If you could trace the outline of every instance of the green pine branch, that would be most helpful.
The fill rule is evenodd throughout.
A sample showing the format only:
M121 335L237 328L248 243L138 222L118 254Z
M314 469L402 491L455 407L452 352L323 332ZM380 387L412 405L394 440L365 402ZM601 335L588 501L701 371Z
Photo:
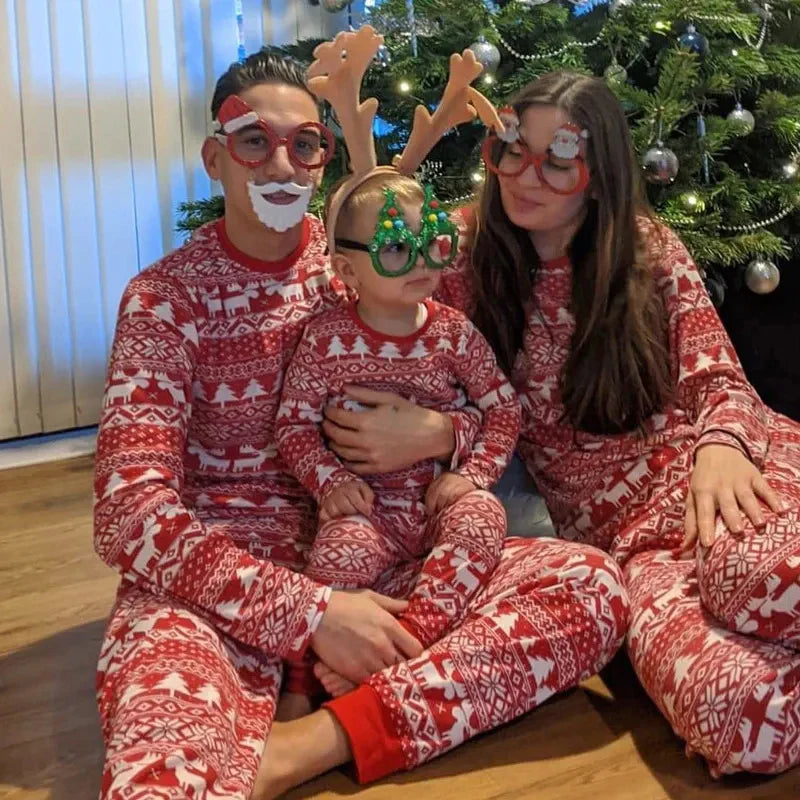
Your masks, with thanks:
M490 24L490 13L482 0L414 0L418 28L418 55L412 55L405 0L385 0L371 15L372 24L385 35L392 63L385 69L373 67L366 74L361 97L373 95L380 100L379 116L395 128L375 141L380 162L387 163L404 146L416 103L435 108L446 80L449 53L468 47L481 34L498 46L502 57L493 83L476 80L476 86L498 105L544 72L566 68L600 76L614 60L627 70L628 81L611 85L629 118L635 148L641 157L659 135L680 159L680 170L672 186L647 186L648 196L663 220L678 230L701 266L738 266L761 254L776 259L800 247L800 181L790 181L781 169L800 146L800 0L772 0L768 34L763 47L755 49L764 23L754 4L746 0L662 0L659 7L640 0L609 14L604 6L576 19L567 0L553 0L534 7L503 0L491 20L513 49L538 58L518 58L507 50ZM441 170L430 177L441 200L447 202L472 192L471 175L479 165L483 126L474 122L449 133L435 147L428 160L441 162ZM186 231L224 212L221 197L183 205L178 229ZM691 21L709 42L705 58L679 47L679 38ZM755 129L748 133L726 119L738 100L755 115ZM312 207L318 211L326 188L347 169L342 147L326 171L323 189ZM729 231L724 226L749 225L775 216L787 208L798 209L775 224L753 232ZM280 50L308 63L318 38L286 46ZM702 140L698 133L698 114L705 116L706 134ZM574 43L592 41L602 29L599 45L578 48ZM411 93L397 91L401 79L410 82ZM697 197L697 203L687 203L689 192Z
M202 225L224 216L224 197L220 195L215 195L209 198L181 203L178 207L178 216L175 228L177 232L189 234Z

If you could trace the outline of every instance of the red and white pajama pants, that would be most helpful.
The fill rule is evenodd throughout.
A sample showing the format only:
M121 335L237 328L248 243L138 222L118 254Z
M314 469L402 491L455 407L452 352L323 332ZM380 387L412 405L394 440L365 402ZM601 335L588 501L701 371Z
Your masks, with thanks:
M624 573L631 603L631 626L627 643L633 665L646 690L687 746L687 751L702 754L714 775L743 771L776 773L800 764L800 426L775 415L763 473L782 501L784 511L776 515L763 506L767 525L757 530L748 523L742 536L731 535L720 521L714 546L688 554L663 549L639 553L626 562ZM653 513L643 516L632 536L641 536L644 528L677 542L681 540L686 479L664 488L664 504Z
M547 539L505 541L497 568L466 604L459 622L421 656L378 673L357 690L328 704L350 738L359 780L366 781L421 764L482 733L519 716L597 671L611 658L623 640L628 623L628 603L619 568L608 556L590 547ZM121 589L102 646L97 678L98 699L107 751L101 798L248 799L273 718L281 682L282 662L223 636L203 618L174 601L127 585ZM375 589L396 597L406 597L418 581L421 562L403 564L387 574ZM284 562L291 537L273 520ZM304 555L298 550L296 567L303 568Z

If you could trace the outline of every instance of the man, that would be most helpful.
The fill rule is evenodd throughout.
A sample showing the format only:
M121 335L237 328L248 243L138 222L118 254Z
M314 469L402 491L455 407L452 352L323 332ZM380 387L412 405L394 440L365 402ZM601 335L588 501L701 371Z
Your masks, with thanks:
M99 435L95 487L95 545L99 555L123 577L99 658L97 687L106 748L103 798L264 798L352 757L363 781L429 759L479 732L516 716L605 662L622 640L626 609L616 569L603 555L562 544L529 542L512 545L466 621L453 620L453 632L427 652L395 619L405 603L372 592L344 593L317 584L300 574L316 527L315 508L275 451L273 428L284 371L307 319L340 299L342 290L330 271L321 224L304 213L334 146L298 64L261 52L230 68L218 81L212 104L215 132L202 145L205 168L224 187L225 217L198 230L192 240L131 280L121 302ZM395 469L427 457L457 460L474 428L469 410L448 417L420 409L393 395L353 389L353 397L375 407L358 418L333 410L325 427L337 448L362 471ZM330 669L366 685L315 714L274 724L284 661L302 658L309 648ZM504 701L487 718L468 711L499 679L486 673L487 658L503 666ZM416 733L396 716L397 697L411 688L423 705ZM402 598L413 583L418 565L387 577L386 595ZM296 744L314 735L317 749ZM433 727L440 731L435 742L425 741ZM553 666L541 674L541 656ZM569 564L568 578L556 574Z

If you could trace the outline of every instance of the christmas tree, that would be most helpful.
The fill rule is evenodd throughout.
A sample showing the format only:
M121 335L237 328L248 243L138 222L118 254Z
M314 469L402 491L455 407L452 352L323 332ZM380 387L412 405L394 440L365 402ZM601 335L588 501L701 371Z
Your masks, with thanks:
M385 44L365 78L363 96L375 95L380 100L375 139L382 164L403 146L417 102L434 108L447 78L448 54L472 46L485 68L477 87L499 105L539 74L564 68L605 77L625 108L648 187L648 197L662 220L678 231L700 265L709 271L712 296L721 288L713 282L715 269L745 267L747 284L757 292L771 291L780 277L774 262L800 252L800 50L798 46L800 0L623 0L574 2L570 0L385 0L372 8L367 19L385 38ZM438 197L456 204L469 202L484 176L479 154L485 130L477 123L458 127L442 139L423 166L421 177L434 183ZM317 41L303 41L282 49L308 64ZM329 185L347 168L343 146L327 171L325 185ZM208 208L191 205L197 223L222 210L218 201L211 200Z

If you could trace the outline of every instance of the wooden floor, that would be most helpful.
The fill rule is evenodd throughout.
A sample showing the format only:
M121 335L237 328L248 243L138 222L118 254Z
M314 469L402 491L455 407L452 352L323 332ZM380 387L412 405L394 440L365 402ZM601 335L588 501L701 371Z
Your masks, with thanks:
M0 472L0 492L3 513L0 528L0 798L78 800L96 797L102 753L93 695L94 665L116 578L94 555L91 545L91 458L85 458ZM700 761L685 759L682 747L637 684L626 659L622 655L599 677L516 722L409 774L396 776L361 791L344 773L333 773L295 791L291 798L333 798L361 793L365 800L394 800L435 797L439 800L508 800L520 798L587 800L691 800L708 797L775 800L800 797L800 770L772 779L743 776L713 782Z

